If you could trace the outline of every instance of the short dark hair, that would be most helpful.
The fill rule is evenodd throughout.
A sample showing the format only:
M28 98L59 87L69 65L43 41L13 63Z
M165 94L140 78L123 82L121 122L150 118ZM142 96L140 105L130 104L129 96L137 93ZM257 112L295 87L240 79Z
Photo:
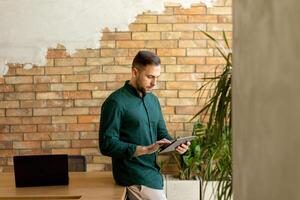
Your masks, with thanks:
M142 69L146 67L148 65L155 65L157 66L161 64L160 58L155 54L153 52L147 51L139 51L136 56L135 56L133 60L132 67L139 68L137 69Z

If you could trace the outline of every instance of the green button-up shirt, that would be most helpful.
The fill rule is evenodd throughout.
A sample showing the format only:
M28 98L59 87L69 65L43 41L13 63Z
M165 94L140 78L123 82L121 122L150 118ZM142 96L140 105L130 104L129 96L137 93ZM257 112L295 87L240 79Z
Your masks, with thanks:
M140 97L135 88L130 85L128 80L125 85L110 95L103 104L101 109L100 132L99 142L101 153L104 155L112 157L113 176L117 184L125 186L136 185L144 185L152 188L159 189L163 189L163 180L160 173L160 169L156 161L156 153L149 154L135 157L133 155L136 149L137 145L145 146L150 145L163 138L172 139L168 134L161 110L159 102L157 97L151 93L147 93L144 97Z

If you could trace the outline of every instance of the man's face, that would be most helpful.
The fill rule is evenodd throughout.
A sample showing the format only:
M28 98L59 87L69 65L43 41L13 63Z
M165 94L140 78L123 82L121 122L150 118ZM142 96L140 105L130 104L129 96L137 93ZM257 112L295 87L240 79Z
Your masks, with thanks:
M143 69L141 69L133 68L135 74L136 80L136 84L137 90L144 94L147 92L149 92L156 86L157 82L157 80L160 75L161 68L160 65L148 65Z

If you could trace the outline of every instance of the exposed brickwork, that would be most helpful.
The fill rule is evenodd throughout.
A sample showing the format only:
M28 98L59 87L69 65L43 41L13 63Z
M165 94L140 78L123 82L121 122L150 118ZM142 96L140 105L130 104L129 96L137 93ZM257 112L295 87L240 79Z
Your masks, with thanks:
M169 131L175 137L179 136L190 135L194 124L188 121L199 110L200 106L195 92L202 84L202 78L210 76L216 71L216 67L224 63L222 59L211 42L200 31L207 31L218 39L222 39L222 30L226 31L230 44L232 39L232 23L231 0L219 0L216 7L207 8L202 4L194 4L190 9L184 9L175 3L167 3L165 13L148 12L138 15L136 21L129 25L129 32L103 30L103 35L100 41L101 49L81 49L70 56L62 45L58 45L57 48L48 50L46 65L26 70L20 65L11 65L8 74L0 80L0 171L12 171L12 155L18 155L59 153L80 154L87 156L88 170L104 170L109 169L110 159L100 155L98 147L98 136L100 108L105 98L113 91L123 85L125 80L130 78L131 63L134 55L141 49L145 49L155 52L162 58L162 72L157 88L154 92L158 95ZM209 96L209 91L204 94Z

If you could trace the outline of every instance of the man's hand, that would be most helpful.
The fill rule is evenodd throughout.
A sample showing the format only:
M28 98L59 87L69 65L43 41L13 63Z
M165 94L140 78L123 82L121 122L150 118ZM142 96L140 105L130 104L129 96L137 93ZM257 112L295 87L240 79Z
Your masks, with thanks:
M176 151L180 154L184 154L188 149L191 143L189 142L187 142L187 143L179 145L176 149Z
M165 139L162 139L148 146L137 146L136 150L134 154L135 157L147 154L151 154L155 152L162 146L166 144L170 144L171 142L168 140L164 138Z

